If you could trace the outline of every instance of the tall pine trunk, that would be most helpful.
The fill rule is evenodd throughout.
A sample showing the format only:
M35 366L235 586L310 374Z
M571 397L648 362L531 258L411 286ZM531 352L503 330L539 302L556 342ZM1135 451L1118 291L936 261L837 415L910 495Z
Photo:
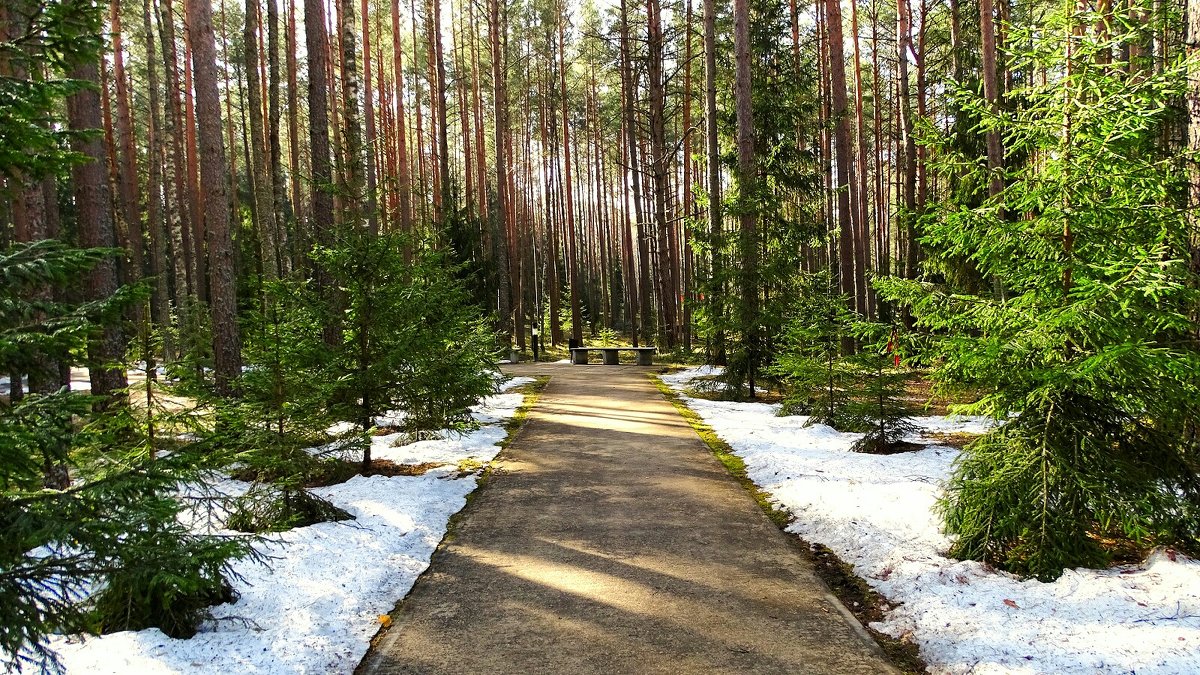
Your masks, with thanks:
M171 174L171 186L166 190L168 218L174 275L174 298L178 309L177 328L182 331L195 289L192 234L188 196L187 158L185 151L185 138L183 104L179 92L181 88L174 27L174 15L171 0L162 0L157 17L160 42L163 49L163 61L168 108L164 121L164 132L168 139L169 151L166 162ZM172 197L175 204L171 208Z
M1188 84L1186 97L1188 117L1187 141L1188 149L1192 153L1189 168L1189 220L1191 227L1191 246L1192 268L1194 273L1200 274L1200 0L1187 0L1187 55L1191 59L1188 74Z
M356 28L355 4L353 0L340 0L340 30L343 140L345 147L345 165L341 183L343 223L353 228L363 225L363 205L365 178L363 135L360 121L359 102L360 83L357 65Z
M143 0L143 25L147 70L149 107L146 132L147 155L146 223L150 244L150 272L154 280L151 302L151 317L155 325L165 326L170 324L169 288L167 266L167 228L163 218L164 212L162 194L163 179L161 134L162 106L160 98L160 86L153 28L153 15L152 0ZM164 338L162 349L165 358L171 359L174 345L169 332ZM147 353L148 376L154 379L155 371Z
M441 0L430 0L432 47L432 56L435 66L434 99L437 103L436 112L439 186L440 190L440 201L443 211L440 217L443 228L449 221L449 216L454 208L451 190L447 111L447 91L445 61L443 51L441 24Z
M743 202L740 207L740 255L742 259L741 282L740 326L745 350L745 366L750 398L755 398L755 378L757 367L759 331L758 300L758 247L756 189L757 176L752 99L752 74L750 34L749 0L734 0L735 98L737 133L738 176L740 196Z
M398 172L396 189L398 193L399 211L398 218L402 232L407 234L412 231L411 183L408 159L408 146L406 136L407 123L404 104L404 88L403 45L400 37L399 0L392 0L391 10L395 88L397 115L397 162Z
M334 227L333 172L329 126L329 105L328 94L330 89L329 38L326 27L325 6L324 0L304 0L306 48L309 60L309 77L307 94L309 114L309 150L311 166L311 231L316 244L332 245ZM323 299L330 305L335 292L329 272L320 266L316 271L316 284ZM329 346L340 343L340 327L332 321L323 329L323 339Z
M243 36L247 85L248 110L250 141L250 165L248 173L251 181L255 217L261 250L262 272L265 279L272 280L279 277L280 269L276 239L276 225L270 162L268 158L264 128L266 122L264 118L261 91L260 70L261 66L258 52L257 27L260 21L259 10L259 0L246 0Z
M854 216L849 192L853 189L851 175L852 153L845 66L843 29L840 0L826 0L825 5L826 16L829 88L832 121L834 126L834 159L836 166L836 205L838 229L838 271L840 292L853 302L858 310L856 276L862 270L856 270L854 250L855 238ZM852 349L852 343L848 337L843 339L843 349Z
M502 343L506 349L511 345L516 328L512 308L512 284L510 262L512 247L508 203L508 163L504 153L507 106L506 81L502 45L501 0L489 0L489 37L492 61L496 179L496 203L492 218L496 234L496 257L499 276L498 311L501 324Z
M668 160L665 135L665 96L663 80L663 37L661 25L661 12L658 0L647 0L647 46L648 52L647 69L651 158L650 166L653 183L653 200L654 234L657 242L658 254L656 262L657 284L662 312L660 319L660 335L667 348L674 348L677 330L676 319L677 286L671 252L672 248L669 235L668 194L669 190L668 173Z
M206 240L203 199L200 182L200 164L193 76L194 69L193 46L194 38L189 27L191 21L188 8L189 0L184 0L185 4L183 83L187 179L187 198L185 202L189 207L190 235L193 267L192 274L196 298L208 303L210 293L208 273L208 255L205 244ZM219 108L213 112L219 115Z
M567 65L566 60L565 25L568 15L564 2L558 14L559 60L559 79L561 98L564 177L561 185L565 201L564 237L568 246L568 263L572 325L572 338L578 346L582 346L582 317L580 293L579 257L577 249L578 235L578 228L575 220L571 155L570 124L568 111L569 98L566 80Z
M914 279L917 273L917 262L914 250L915 228L913 223L916 217L917 149L914 132L914 125L909 68L909 56L912 51L911 26L911 11L908 0L898 0L897 28L899 37L897 44L900 121L903 147L901 178L902 184L901 196L904 211L902 215L904 240L907 245L903 253L905 278ZM981 4L990 0L981 0Z
M280 134L281 120L280 79L278 13L277 0L266 0L267 12L267 53L268 79L267 96L268 122L267 126L269 158L272 194L273 219L275 227L274 237L277 249L274 255L278 261L280 273L287 274L291 268L291 259L288 253L288 241L287 214L285 208L287 196L283 167Z
M208 266L216 390L223 395L233 395L236 390L236 382L241 373L241 355L236 310L237 305L233 249L231 236L227 187L225 146L222 135L215 39L210 3L206 0L187 0L188 31L192 48L192 64L196 93L196 114L199 121L198 133L201 191L209 262Z
M120 219L118 229L118 244L126 248L128 263L120 267L122 282L126 284L136 283L142 277L143 261L143 247L141 231L141 210L138 195L138 174L136 141L133 126L128 77L124 65L124 53L119 0L111 0L111 29L113 60L113 75L117 113L116 134L116 146L111 149L119 158L115 165L117 176L115 183L119 192L119 207L116 211ZM142 306L138 304L132 307L130 314L141 332Z
M860 312L866 315L875 316L875 295L866 278L866 272L869 268L870 255L868 217L868 161L864 112L862 70L857 0L851 0L851 17L854 63L856 162L856 184L855 237L856 287Z
M651 304L649 235L644 214L641 178L641 168L635 111L635 104L637 87L636 76L631 64L629 22L626 0L621 0L620 11L620 39L624 124L627 137L628 165L626 169L631 178L638 253L638 306L641 315L638 328L638 334L643 342L648 344L652 338L653 320L653 308Z
M996 33L993 0L979 0L980 26L982 41L982 74L984 98L993 111L997 109L999 104L999 93ZM999 129L994 129L986 132L986 147L988 166L991 173L989 183L989 196L994 197L1002 191L1004 183L1001 173L1003 166L1003 151Z
M301 145L299 119L299 96L296 21L296 0L287 0L287 21L286 48L288 128L290 191L292 222L291 250L293 267L303 269L307 259L307 210L301 190Z
M686 0L684 25L685 29L685 42L682 126L684 135L683 146L683 203L682 246L683 252L681 289L686 295L681 307L681 318L683 347L685 352L691 353L692 349L691 313L692 305L692 252L689 240L689 225L693 216L692 129L692 85L693 35L692 31L693 15L691 0Z
M716 95L717 84L715 22L715 0L703 0L703 31L705 67L705 113L708 207L707 211L711 257L710 264L710 274L713 281L709 289L708 305L709 319L715 326L709 352L714 364L726 365L726 349L723 322L723 309L724 303L722 253L722 199Z
M72 130L90 133L73 137L72 148L85 160L74 165L71 173L74 190L75 210L79 244L83 247L113 247L116 242L111 215L111 198L105 170L105 154L101 138L93 133L102 126L99 90L99 64L94 61L75 64L71 73L71 78L93 85L71 95L68 100L68 122ZM88 337L87 356L92 395L105 398L100 405L107 407L119 401L120 391L128 385L122 362L125 346L123 333L119 325L110 323L99 333ZM85 291L88 300L100 300L111 296L117 289L117 268L115 259L107 258L95 266L86 276Z
M362 16L363 56L364 81L366 86L366 93L364 97L365 119L365 214L369 231L373 234L379 234L379 224L377 206L377 168L375 159L376 127L374 100L375 92L372 75L370 18L368 0L362 0L361 7ZM381 63L375 65L381 68Z

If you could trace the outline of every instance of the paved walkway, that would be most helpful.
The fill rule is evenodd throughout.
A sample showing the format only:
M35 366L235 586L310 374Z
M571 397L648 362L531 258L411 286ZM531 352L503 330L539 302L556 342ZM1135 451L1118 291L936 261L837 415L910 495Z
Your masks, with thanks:
M405 673L894 673L869 637L826 591L801 555L714 457L637 366L543 366L505 368L515 374L549 374L553 377L519 437L497 463L495 474L461 522L455 538L442 547L403 604L395 621L358 669L365 675Z

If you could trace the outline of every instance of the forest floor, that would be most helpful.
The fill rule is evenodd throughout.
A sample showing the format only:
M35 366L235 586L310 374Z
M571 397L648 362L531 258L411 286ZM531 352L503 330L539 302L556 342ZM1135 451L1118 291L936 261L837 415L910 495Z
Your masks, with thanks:
M935 507L964 440L985 432L994 424L988 419L930 414L912 419L918 430L910 439L921 449L892 455L870 455L849 451L861 434L842 433L821 424L808 425L807 416L779 416L779 404L712 400L703 385L719 371L705 366L660 377L705 432L725 446L770 508L781 514L787 531L810 543L822 565L841 567L841 562L883 601L874 616L847 602L873 630L895 639L914 643L932 673L1200 673L1200 562L1168 549L1158 549L1142 560L1105 569L1073 569L1052 583L1020 579L979 562L945 558L949 544Z
M864 673L895 671L876 644L818 580L809 558L797 550L794 540L778 530L647 378L647 368L567 365L507 365L505 371L521 375L554 374L515 442L497 460L488 482L454 528L359 668L359 673L552 672L593 673L626 672L761 672Z

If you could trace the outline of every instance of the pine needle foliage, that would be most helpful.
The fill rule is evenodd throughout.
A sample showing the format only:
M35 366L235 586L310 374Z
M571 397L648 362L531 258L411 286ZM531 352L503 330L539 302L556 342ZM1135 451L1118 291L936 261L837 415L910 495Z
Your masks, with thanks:
M782 410L784 414L808 414L808 424L825 424L840 431L864 433L864 437L853 446L854 451L884 454L910 449L903 439L915 429L908 418L915 412L904 398L904 388L910 373L893 362L896 348L892 326L862 320L848 308L846 298L834 292L832 275L826 270L801 277L779 346L779 353L769 371L782 382L787 394ZM843 337L855 337L864 348L847 356L841 353Z
M848 308L844 297L834 293L832 275L825 270L801 277L778 348L778 354L769 372L783 383L787 396L783 408L788 414L808 414L812 424L824 424L843 429L849 422L844 416L850 378L840 354L841 338L849 332L854 316Z
M344 510L300 487L266 483L257 485L233 503L233 507L225 524L229 529L252 533L276 532L323 522L350 520L354 517Z
M179 519L186 507L178 492L184 487L183 478L203 479L195 469L205 463L195 449L174 452L169 458L139 463L124 473L122 478L105 484L113 490L100 492L97 508L106 509L107 525L118 535L108 548L96 548L100 576L96 576L96 594L86 602L92 608L93 630L104 633L157 627L172 638L192 637L202 621L210 617L210 607L236 599L228 579L237 577L229 561L250 555L249 539L200 533ZM112 508L113 504L128 504L127 508Z
M843 417L847 420L846 426L865 434L851 447L851 451L875 454L887 454L918 449L922 446L903 440L917 430L910 417L917 411L905 398L905 387L911 376L910 372L899 364L897 334L891 325L860 321L852 328L861 347L859 351L845 359L848 363L850 393Z
M722 139L721 163L738 179L723 196L722 211L734 222L744 213L754 212L757 224L752 237L745 231L718 233L715 240L706 222L694 222L693 246L702 257L719 256L719 274L711 275L701 291L711 297L695 307L699 335L709 341L721 336L728 357L722 379L728 399L754 398L761 378L769 373L776 350L774 337L782 333L792 300L800 293L796 279L806 247L816 244L822 233L819 216L820 166L809 144L796 140L817 133L818 109L815 53L805 48L798 54L778 36L790 33L788 4L779 0L751 0L750 42L755 176L738 176L736 107L732 87L718 91L718 123Z
M961 105L987 129L1001 130L1010 163L1003 192L975 207L945 202L921 223L932 258L969 260L997 291L969 293L936 284L889 279L878 282L881 295L909 306L921 326L933 332L938 361L934 373L940 384L977 386L988 393L962 411L993 416L1005 424L965 448L941 505L948 531L957 536L951 554L995 563L1015 572L1053 580L1067 567L1105 565L1110 555L1100 541L1111 537L1143 546L1171 544L1195 550L1200 542L1200 491L1196 455L1187 448L1182 429L1200 415L1200 361L1191 314L1197 302L1196 281L1187 265L1187 220L1182 198L1185 177L1179 159L1161 151L1159 142L1186 84L1186 63L1169 63L1159 72L1097 58L1137 39L1138 27L1117 23L1108 38L1094 32L1099 16L1062 9L1036 35L1016 33L1008 42L1015 71L1052 73L1047 83L1027 82L1009 95L1015 111L996 111L975 96L961 95ZM987 171L976 159L953 154L954 144L935 138L944 154L943 172L966 171L984 185ZM1148 17L1154 8L1138 3Z
M6 3L7 18L4 37L0 41L0 60L6 64L6 77L0 77L0 176L41 179L80 159L79 155L69 150L69 140L80 132L67 129L57 114L67 97L85 87L86 83L59 76L64 72L69 72L77 59L98 58L103 42L103 12L100 6L90 0L57 0L52 2ZM14 77L10 74L18 70L43 75L36 78Z
M179 318L169 326L164 326L161 330L168 335L168 340L179 349L179 357L168 361L164 364L167 375L176 382L175 388L179 393L204 399L212 396L211 374L214 363L212 347L212 334L211 313L207 304L196 298L188 298L187 302L178 308Z
M208 421L200 413L205 409L169 400L167 384L148 381L125 391L131 404L113 407L82 426L70 460L75 492L88 495L87 509L75 518L111 540L95 538L88 549L95 557L95 571L87 575L87 587L79 602L88 609L89 631L104 633L155 627L172 637L189 638L209 615L210 606L235 600L229 580L238 578L230 563L236 559L259 560L248 538L219 533L226 496L209 487L215 472L229 463L228 455L209 443L203 432ZM86 546L87 540L76 536L75 547Z
M27 373L36 368L51 354L63 354L78 346L97 321L116 316L133 295L132 290L123 290L118 297L87 303L69 303L57 302L35 291L54 285L62 287L81 276L101 261L119 252L109 249L78 249L53 240L42 240L16 244L0 251L0 360L6 373Z
M994 562L1015 571L1052 579L1068 567L1105 565L1111 555L1101 542L1114 539L1144 544L1194 544L1200 536L1200 503L1194 498L1200 491L1194 464L1177 451L1178 439L1101 398L1069 394L1025 408L1004 426L972 443L962 457L943 507L949 531L960 534L952 552L957 556Z
M182 486L199 478L210 456L193 445L175 444L170 455L155 452L166 439L156 433L168 427L151 392L144 407L112 406L103 415L92 412L96 397L64 389L50 394L30 393L16 403L0 400L0 543L0 648L5 666L53 669L57 661L45 642L49 634L158 626L171 635L189 635L227 585L229 559L249 553L245 540L197 534L179 521L187 505L177 497ZM46 300L47 294L28 295L27 290L76 280L111 251L73 249L56 242L35 242L0 251L0 356L0 370L20 372L43 359L72 364L90 332L119 317L122 307L145 296L142 288L127 288L105 300L79 304Z
M349 514L305 489L311 485L343 481L353 475L353 469L336 456L342 447L363 445L362 431L334 434L330 430L335 420L327 405L336 390L324 372L332 351L323 339L324 308L312 283L292 278L265 283L259 310L247 313L243 328L243 356L246 366L238 382L239 397L212 397L216 422L206 434L206 442L226 453L234 478L254 482L249 490L231 501L224 523L229 529L251 533L277 532L318 523L352 518Z
M324 308L312 283L298 280L280 280L266 283L260 310L248 313L244 328L243 358L246 366L239 382L240 395L236 400L221 400L223 418L227 423L222 443L248 453L237 458L254 466L262 458L251 456L257 451L284 456L296 455L294 451L331 442L329 427L335 420L327 408L334 388L324 372L331 351L323 339Z

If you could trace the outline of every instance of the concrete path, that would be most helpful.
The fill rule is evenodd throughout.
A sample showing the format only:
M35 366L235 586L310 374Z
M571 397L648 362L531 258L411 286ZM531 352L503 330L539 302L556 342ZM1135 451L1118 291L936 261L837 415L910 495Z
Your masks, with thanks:
M647 378L648 367L539 365L505 368L515 374L549 374L553 377L517 440L497 462L496 471L460 523L457 535L440 549L358 671L366 675L404 673L893 673L876 644L830 595L789 540L766 517Z

